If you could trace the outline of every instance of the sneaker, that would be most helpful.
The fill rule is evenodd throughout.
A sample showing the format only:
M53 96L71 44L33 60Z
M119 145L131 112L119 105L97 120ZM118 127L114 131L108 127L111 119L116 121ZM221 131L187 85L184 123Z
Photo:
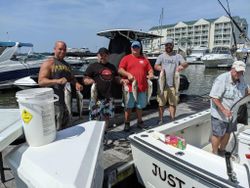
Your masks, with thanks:
M158 120L157 123L159 126L162 125L163 125L163 120Z
M137 128L143 129L144 127L144 122L142 121L139 122L138 120L137 124Z
M125 132L129 132L130 130L130 122L125 122L124 129Z

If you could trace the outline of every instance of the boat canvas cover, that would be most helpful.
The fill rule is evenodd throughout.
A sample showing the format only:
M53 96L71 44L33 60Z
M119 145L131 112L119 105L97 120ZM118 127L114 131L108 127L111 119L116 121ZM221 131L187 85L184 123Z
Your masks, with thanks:
M106 30L98 32L97 35L99 36L103 36L109 38L109 39L115 37L113 36L117 34L116 33L127 36L131 40L143 40L148 39L161 38L162 36L145 32L136 30L128 29L109 29L111 30Z

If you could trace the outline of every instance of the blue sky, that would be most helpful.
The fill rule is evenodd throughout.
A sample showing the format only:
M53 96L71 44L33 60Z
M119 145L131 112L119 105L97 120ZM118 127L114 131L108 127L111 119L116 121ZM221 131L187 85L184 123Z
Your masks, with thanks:
M163 24L172 24L181 21L187 21L196 20L202 18L215 18L226 14L219 4L217 0L21 0L0 0L0 41L12 40L13 41L30 42L34 44L34 51L41 52L52 52L55 40L64 40L68 45L68 47L87 47L94 52L100 47L108 45L108 40L96 35L98 31L115 28L130 28L138 30L148 31L153 26L159 25L159 19L162 7L164 9ZM230 4L230 8L232 16L239 16L247 19L248 24L250 25L250 0L228 0ZM226 7L226 0L221 1Z

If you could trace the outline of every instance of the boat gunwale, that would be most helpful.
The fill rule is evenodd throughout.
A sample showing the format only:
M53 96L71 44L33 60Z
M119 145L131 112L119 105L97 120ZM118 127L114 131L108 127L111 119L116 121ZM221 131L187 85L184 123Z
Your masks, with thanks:
M188 177L192 179L195 177L200 180L203 180L198 182L202 183L200 184L208 185L221 188L221 187L225 187L225 184L232 187L244 188L238 184L232 182L227 179L222 178L219 176L215 175L210 172L198 167L179 158L161 149L160 149L153 145L145 141L137 136L132 137L134 138L129 138L131 145L151 156L156 159L161 159L160 161L171 168L175 169L179 172L184 172L183 174ZM154 149L149 151L147 147L151 148L150 147ZM193 168L191 168L190 168L186 167L189 166ZM192 170L192 169L196 169L197 171ZM203 174L198 173L198 172L202 172ZM209 181L205 179L209 179L211 181ZM219 180L219 182L217 181L215 180ZM221 183L223 182L224 184Z

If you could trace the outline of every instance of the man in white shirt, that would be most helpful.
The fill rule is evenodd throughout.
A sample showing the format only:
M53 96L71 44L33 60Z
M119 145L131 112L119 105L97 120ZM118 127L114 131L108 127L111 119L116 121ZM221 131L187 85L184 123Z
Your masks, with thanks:
M225 152L225 148L227 144L230 137L230 133L237 130L236 123L237 125L236 117L232 118L232 113L230 110L233 105L240 99L249 93L247 89L247 86L243 78L243 74L246 66L244 62L240 61L235 61L232 66L231 70L218 76L215 80L209 95L211 98L211 113L212 135L211 139L212 145L212 149L213 153L221 155ZM230 119L233 118L233 120Z

